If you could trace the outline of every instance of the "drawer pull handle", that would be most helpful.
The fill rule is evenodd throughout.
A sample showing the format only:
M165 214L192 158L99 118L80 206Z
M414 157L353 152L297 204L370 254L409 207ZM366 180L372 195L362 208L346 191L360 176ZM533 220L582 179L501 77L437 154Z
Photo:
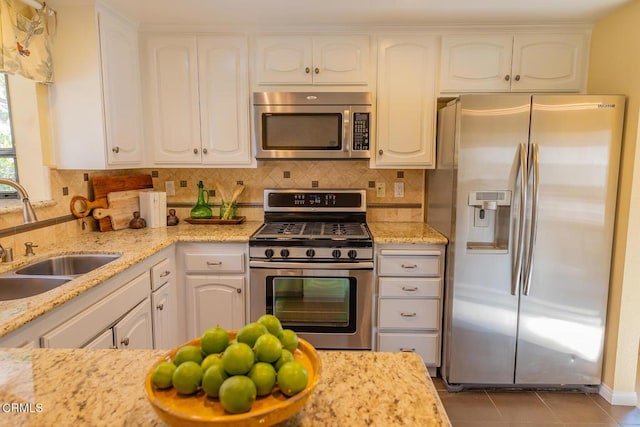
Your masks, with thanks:
M403 291L410 292L414 292L418 290L418 288L417 287L413 287L403 286L402 289Z
M416 317L417 314L414 312L402 312L401 315L403 317Z
M161 276L159 277L165 277L170 275L171 273L171 271L167 270L165 271L159 275Z
M129 344L129 339L130 338L126 337L122 339L120 343L125 346L128 346Z
M158 305L157 304L157 309L160 311L162 311L164 307L162 303Z
M400 348L400 351L403 352L415 352L415 348Z
M417 268L417 265L415 264L402 264L401 267L407 269L412 269Z
M220 261L208 261L205 263L209 266L217 266L222 265L222 262Z

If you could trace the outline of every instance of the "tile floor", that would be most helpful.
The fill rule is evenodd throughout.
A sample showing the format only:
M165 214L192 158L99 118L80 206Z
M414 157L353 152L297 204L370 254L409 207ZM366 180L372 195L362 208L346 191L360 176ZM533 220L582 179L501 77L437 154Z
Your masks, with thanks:
M636 407L622 406L612 406L599 395L575 392L533 391L466 391L450 394L440 378L432 378L449 417L453 427L622 427L640 426L640 409Z

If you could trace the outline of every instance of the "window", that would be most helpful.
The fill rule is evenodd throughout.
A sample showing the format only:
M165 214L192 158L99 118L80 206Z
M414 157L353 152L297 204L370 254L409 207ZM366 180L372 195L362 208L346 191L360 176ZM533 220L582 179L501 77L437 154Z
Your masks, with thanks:
M0 177L12 179L17 181L17 160L12 127L11 122L11 116L9 94L6 74L0 72ZM0 198L18 198L16 190L10 186L0 185Z

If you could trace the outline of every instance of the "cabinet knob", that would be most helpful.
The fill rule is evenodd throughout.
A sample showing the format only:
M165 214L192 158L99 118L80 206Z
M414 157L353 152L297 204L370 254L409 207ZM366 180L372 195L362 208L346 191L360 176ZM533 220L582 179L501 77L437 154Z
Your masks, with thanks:
M172 271L166 270L164 272L160 274L160 277L165 277L170 275Z
M403 317L416 317L417 314L414 312L402 312L401 315Z
M242 294L242 289L240 288L236 288L236 292L240 294L241 292Z
M305 67L305 73L308 74L309 74L311 70L310 71L310 67Z
M505 75L504 79L505 81L509 81L510 79L510 75L506 74L508 75Z
M207 154L208 152L209 151L205 148L203 148L202 152L204 153L202 154Z
M383 150L381 149L379 149L378 153L381 157L383 154Z
M156 306L157 310L162 311L164 307L163 303L160 304Z
M127 337L123 338L120 342L122 345L127 346L129 345L129 339L130 338Z
M318 67L317 66L314 70L315 74L319 74L320 71Z
M113 148L112 147L112 152L117 154L117 152L118 154L120 150L118 146L117 146Z
M520 75L517 75L513 78L517 81L521 80L520 79Z
M198 154L198 149L196 148L193 149L194 154Z

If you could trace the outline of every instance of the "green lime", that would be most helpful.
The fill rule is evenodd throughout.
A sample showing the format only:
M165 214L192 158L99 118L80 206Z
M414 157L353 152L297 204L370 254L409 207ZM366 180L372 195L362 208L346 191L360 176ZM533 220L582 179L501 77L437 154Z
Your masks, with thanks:
M244 343L252 347L253 347L258 337L264 334L268 333L267 328L263 325L256 322L252 322L242 327L238 332L236 339L239 342Z
M151 377L153 385L160 389L164 389L172 387L172 376L177 367L171 362L162 362L157 365L153 372Z
M221 365L222 365L222 355L220 354L211 354L207 356L206 356L203 361L202 360L201 366L204 372L211 366L216 364Z
M299 341L298 337L294 331L290 329L284 329L279 336L279 338L284 348L292 352L293 353L297 347Z
M249 372L255 361L255 356L253 350L246 343L236 343L228 346L222 356L222 362L224 370L230 375L243 375Z
M201 344L202 352L206 355L223 352L229 344L229 336L228 332L224 329L220 327L216 326L216 327L205 330L201 337Z
M220 365L214 364L204 371L202 379L202 388L206 395L210 397L219 397L219 390L222 384L228 377L221 364Z
M284 363L294 361L294 357L292 353L288 350L286 349L282 349L281 355L279 359L274 363L274 366L277 372L280 369Z
M280 341L276 336L269 334L264 334L257 339L253 348L256 356L256 359L261 362L273 363L280 358L282 351L282 345Z
M172 382L174 387L178 393L186 395L194 394L198 389L201 383L203 372L201 366L195 362L191 361L186 361L177 366L172 377Z
M284 363L278 371L277 378L278 385L283 394L288 396L292 396L303 390L306 386L308 381L308 374L306 368L301 363L293 361Z
M257 394L256 387L252 380L245 376L236 375L228 378L223 382L219 390L219 396L220 402L225 410L230 413L241 413L249 411L253 402L254 402Z
M255 384L258 396L264 396L270 394L272 391L276 381L276 372L274 368L270 363L260 362L255 363L247 375Z
M176 353L173 361L176 366L178 366L184 362L188 361L192 361L198 364L198 365L202 362L203 358L201 349L199 347L191 345L185 345L178 349Z
M263 324L267 329L269 333L277 337L282 333L283 329L280 320L276 316L269 314L264 314L258 318L257 322Z

